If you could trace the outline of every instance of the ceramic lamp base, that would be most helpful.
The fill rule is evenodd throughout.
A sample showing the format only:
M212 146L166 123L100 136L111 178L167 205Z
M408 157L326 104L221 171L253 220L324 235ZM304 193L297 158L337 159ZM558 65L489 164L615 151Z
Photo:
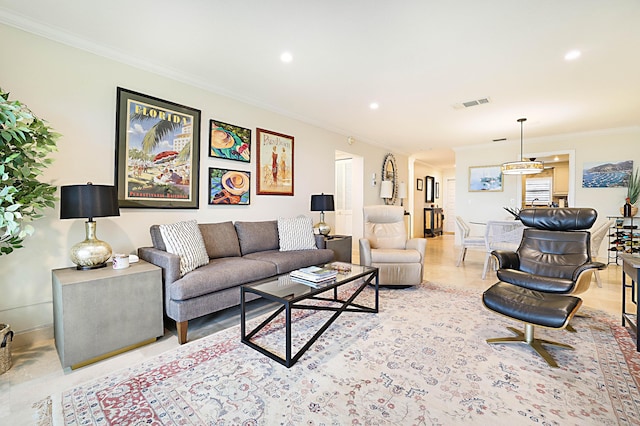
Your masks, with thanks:
M95 269L105 267L107 262L111 256L112 252L111 246L107 243L96 238L96 222L90 221L85 222L86 238L85 240L74 245L71 250L70 255L72 262L76 264L78 269L82 270Z
M317 230L317 233L323 235L329 235L331 228L329 225L323 222L320 222L315 225L314 226L314 231Z

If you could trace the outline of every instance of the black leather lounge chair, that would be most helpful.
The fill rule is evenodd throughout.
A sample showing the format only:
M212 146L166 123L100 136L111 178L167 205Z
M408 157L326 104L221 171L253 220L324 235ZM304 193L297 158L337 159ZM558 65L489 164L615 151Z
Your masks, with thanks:
M559 329L567 327L583 301L574 295L588 290L593 271L606 268L604 264L592 261L590 255L590 233L586 230L591 228L597 217L597 211L589 208L563 208L559 209L525 209L520 212L520 219L526 227L521 244L515 252L503 251L492 252L500 264L496 275L501 280L483 293L483 304L490 310L525 323L524 332L508 326L515 336L487 339L487 343L524 343L530 345L551 367L559 367L551 355L542 345L551 345L567 349L574 349L569 345L542 339L535 339L534 326Z

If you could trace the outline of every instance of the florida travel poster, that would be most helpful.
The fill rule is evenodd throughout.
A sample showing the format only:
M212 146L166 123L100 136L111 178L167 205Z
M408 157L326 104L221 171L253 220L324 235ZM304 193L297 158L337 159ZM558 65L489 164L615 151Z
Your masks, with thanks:
M143 95L135 94L119 104L124 111L119 111L119 125L127 129L125 136L119 128L119 134L125 141L119 140L119 151L124 151L124 156L119 152L119 167L124 167L126 172L119 171L120 186L124 186L124 191L119 190L120 197L124 202L124 206L175 207L191 207L197 199L197 162L194 175L194 147L199 146L194 143L194 123L199 127L199 115L192 114L190 109L177 105L173 109L171 103L151 98L147 101ZM126 121L122 123L120 115L125 115Z

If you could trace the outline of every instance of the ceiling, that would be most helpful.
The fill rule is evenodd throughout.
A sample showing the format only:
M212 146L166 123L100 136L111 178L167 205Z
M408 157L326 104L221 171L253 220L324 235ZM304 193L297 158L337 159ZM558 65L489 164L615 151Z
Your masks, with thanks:
M454 165L453 148L507 138L505 143L520 143L519 117L529 118L524 125L525 152L528 138L640 125L640 1L634 0L483 0L410 0L396 1L348 0L247 0L225 1L199 0L112 0L103 2L32 0L28 1L0 0L1 22L304 121L406 155L441 168ZM580 49L582 57L568 62L563 56L572 49ZM486 98L489 102L467 108L459 106L464 102ZM292 53L293 61L285 64L279 59L284 50ZM380 105L376 111L368 107L373 101Z

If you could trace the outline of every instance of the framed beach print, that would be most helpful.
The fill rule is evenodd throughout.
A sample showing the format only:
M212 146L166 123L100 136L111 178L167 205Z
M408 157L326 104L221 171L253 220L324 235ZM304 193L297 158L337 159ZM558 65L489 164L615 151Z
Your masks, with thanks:
M245 162L250 162L251 158L251 130L216 120L210 120L209 133L209 157L213 157L233 160Z
M178 104L118 87L117 92L116 119L116 174L115 179L120 207L159 208L198 208L200 127L200 110Z
M208 204L213 205L229 204L234 205L250 205L250 172L224 169L218 168L209 168L208 185Z
M263 129L257 128L256 133L257 160L256 165L256 172L257 194L262 195L281 195L294 196L294 137L279 133Z
M633 160L622 160L620 161L598 162L585 162L583 166L582 188L599 188L628 187L629 179L633 171Z
M502 173L500 164L495 166L489 166L469 167L469 192L492 192L503 191Z

